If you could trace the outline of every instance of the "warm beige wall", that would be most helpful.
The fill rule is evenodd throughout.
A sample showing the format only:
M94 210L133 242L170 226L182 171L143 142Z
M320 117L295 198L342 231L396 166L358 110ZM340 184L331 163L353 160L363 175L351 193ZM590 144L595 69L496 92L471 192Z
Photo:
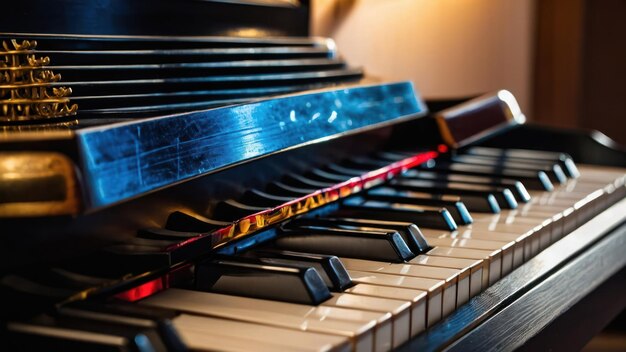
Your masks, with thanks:
M516 95L524 112L530 112L530 98L533 37L533 0L312 0L312 34L334 38L341 53L351 64L364 66L368 74L392 80L411 79L424 97L435 98L458 97L504 88L511 90Z

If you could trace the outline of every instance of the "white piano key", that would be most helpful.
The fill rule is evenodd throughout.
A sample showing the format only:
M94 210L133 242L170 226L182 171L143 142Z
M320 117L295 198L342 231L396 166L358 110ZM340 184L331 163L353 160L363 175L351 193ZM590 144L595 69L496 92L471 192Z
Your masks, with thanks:
M312 306L234 296L171 288L139 302L143 305L167 308L193 314L275 326L303 331L308 331L348 337L356 351L375 351L375 345L391 345L391 336L388 332L391 328L391 314L323 306Z
M540 241L541 236L546 236L549 238L551 232L551 228L547 228L542 225L533 226L512 224L488 224L476 223L460 229L471 229L481 231L487 231L499 233L523 234L528 237L525 244L526 246L524 251L525 261L539 253Z
M460 239L467 239L486 240L500 242L504 245L511 242L515 243L513 248L512 269L516 268L524 262L524 254L525 246L530 247L532 232L527 232L520 235L509 233L500 233L489 231L483 231L464 228L460 228L459 230L452 232L430 229L420 229L426 238L437 238Z
M391 313L392 317L392 326L389 332L392 336L392 345L381 345L377 346L376 350L386 350L398 347L410 339L410 325L411 319L410 312L411 302L402 300L350 294L351 293L338 293L328 300L325 301L320 305L377 312L386 313Z
M376 272L395 275L436 279L445 281L443 296L444 305L442 309L442 315L446 316L453 312L457 305L458 296L462 295L461 299L469 295L469 270L422 266L409 264L385 263L365 260L342 258L341 261L347 269L372 272ZM465 291L458 292L461 285Z
M484 250L461 248L447 247L440 246L432 248L426 255L435 256L470 259L481 260L485 260L488 264L483 271L482 284L483 290L501 278L501 250L496 250L492 251L488 250Z
M271 352L276 351L335 351L347 352L351 350L350 340L346 337L317 333L301 331L258 324L215 318L185 314L181 315L171 320L173 324L188 348L195 351L214 351L243 352L254 350Z
M353 270L348 270L353 282L412 289L426 291L428 294L427 317L427 326L430 326L440 320L442 316L443 298L443 289L445 285L445 281L432 279L402 276L378 273L368 272ZM450 302L445 303L450 305Z
M425 330L426 326L427 295L427 291L386 286L382 286L360 283L362 284L357 284L345 290L345 292L357 295L397 299L405 301L411 302L411 337L415 336L419 333Z
M423 255L419 255L408 262L408 264L438 267L458 269L469 269L470 273L469 275L470 279L469 286L470 284L469 296L467 300L481 292L482 288L482 282L483 272L487 269L483 269L489 264L486 261L469 259L457 258L442 257ZM466 299L462 295L459 299L461 303L465 303Z
M501 265L500 270L500 275L503 276L507 274L512 270L513 264L513 258L516 242L513 241L509 242L502 242L486 240L470 239L440 238L429 238L428 241L430 245L435 246L461 248L487 250L491 251L498 250L500 251L500 261Z

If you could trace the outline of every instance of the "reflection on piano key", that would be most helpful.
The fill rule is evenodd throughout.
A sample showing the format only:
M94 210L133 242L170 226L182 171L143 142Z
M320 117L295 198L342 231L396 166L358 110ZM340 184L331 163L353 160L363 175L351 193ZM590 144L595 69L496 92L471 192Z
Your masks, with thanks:
M352 351L352 347L348 338L327 334L304 331L232 320L186 314L182 314L173 320L173 324L180 333L188 348L195 351L212 351L218 349L222 351L265 351L269 352L276 351L315 351L320 352L328 350L346 352Z
M409 248L415 255L426 251L429 247L427 242L416 225L408 222L380 220L378 219L354 218L334 217L329 217L303 218L293 220L288 223L287 227L308 226L320 226L325 227L359 231L392 232L396 231L401 235Z
M394 262L400 262L411 259L415 256L410 250L402 237L398 232L370 231L363 231L336 229L317 226L299 226L293 229L284 230L282 234L275 241L275 245L280 248L296 251L318 253L342 256Z
M442 280L417 277L406 277L395 275L377 273L354 270L348 270L353 281L360 284L367 284L385 286L424 291L428 292L427 325L429 326L440 320L442 316L442 310L444 306L455 306L456 300L451 300L450 295L444 295L444 290L448 284ZM450 298L446 302L444 298ZM454 290L456 293L456 286Z
M315 269L309 266L304 266L293 263L271 263L259 259L246 257L231 257L226 256L204 261L196 265L195 288L199 290L220 293L275 300L288 302L310 304L315 305L329 298L330 293L323 280Z
M457 225L448 210L444 208L430 206L395 203L373 200L368 200L358 196L349 198L342 203L342 207L335 213L339 216L360 218L359 217L374 219L397 221L403 221L431 227L452 230L456 229Z
M238 321L242 321L303 331L308 331L346 337L350 339L352 347L355 351L386 351L392 343L391 313L378 313L367 311L324 306L311 306L241 297L177 289L169 289L165 291L141 301L142 305L161 307L197 315L221 318Z

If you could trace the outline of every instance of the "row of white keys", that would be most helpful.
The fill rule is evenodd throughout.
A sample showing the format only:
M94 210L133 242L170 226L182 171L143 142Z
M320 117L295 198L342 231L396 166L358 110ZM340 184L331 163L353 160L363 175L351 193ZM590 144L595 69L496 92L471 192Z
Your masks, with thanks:
M468 258L468 251L500 249L500 274L497 273L497 262L495 253L484 253L488 272L484 277L489 277L485 281L490 285L509 272L531 258L549 245L563 236L565 231L569 232L600 211L605 204L593 204L607 195L616 188L607 188L606 184L620 184L619 178L623 179L623 174L612 174L611 177L606 177L600 182L588 182L584 180L574 180L579 186L567 188L568 184L562 186L551 193L535 193L533 198L541 200L541 196L549 195L549 199L522 205L521 209L504 210L499 214L481 214L473 213L474 223L468 226L460 226L457 231L452 232L430 229L421 229L430 244L437 247L427 253L427 256L448 256L462 258ZM513 247L512 256L513 260L512 265L507 248ZM550 215L553 210L558 213ZM564 221L567 217L569 224Z
M406 288L359 283L345 290L345 292L357 295L397 299L406 301L411 303L411 321L410 325L411 337L415 336L426 329L427 321L427 315L428 295L427 291Z
M412 277L389 274L379 273L347 269L354 283L413 290L417 292L426 292L426 300L427 304L426 315L426 325L430 326L438 321L442 318L442 308L444 304L444 289L447 283L443 280L420 277ZM456 304L453 302L445 302L448 304Z
M341 261L348 270L353 270L402 276L427 278L445 281L443 289L442 302L442 316L446 316L453 312L459 305L465 303L469 299L470 293L470 273L469 269L456 269L417 265L419 264L401 263L389 263L358 259L346 258L341 258Z
M172 323L189 349L196 351L219 351L237 352L258 351L262 352L287 351L328 351L347 352L353 350L348 338L340 336L309 332L232 320L186 314L182 314L173 319Z
M339 308L331 306L312 306L203 292L171 288L139 302L143 305L173 309L188 314L218 318L283 328L287 331L298 331L332 335L342 337L349 341L353 351L386 351L391 349L393 336L391 314L363 310Z

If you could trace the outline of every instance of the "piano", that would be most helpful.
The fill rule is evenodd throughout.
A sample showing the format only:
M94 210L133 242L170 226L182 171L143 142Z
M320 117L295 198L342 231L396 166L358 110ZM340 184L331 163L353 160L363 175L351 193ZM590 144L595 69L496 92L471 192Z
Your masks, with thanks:
M510 91L503 90L478 97L446 101L424 101L410 82L380 82L342 60L332 39L307 37L308 1L255 0L243 1L111 1L108 8L96 2L59 1L55 6L35 0L8 4L11 16L0 25L0 118L3 132L0 139L1 337L8 350L112 351L305 351L568 350L580 348L626 307L626 152L600 133L552 128L528 123Z

